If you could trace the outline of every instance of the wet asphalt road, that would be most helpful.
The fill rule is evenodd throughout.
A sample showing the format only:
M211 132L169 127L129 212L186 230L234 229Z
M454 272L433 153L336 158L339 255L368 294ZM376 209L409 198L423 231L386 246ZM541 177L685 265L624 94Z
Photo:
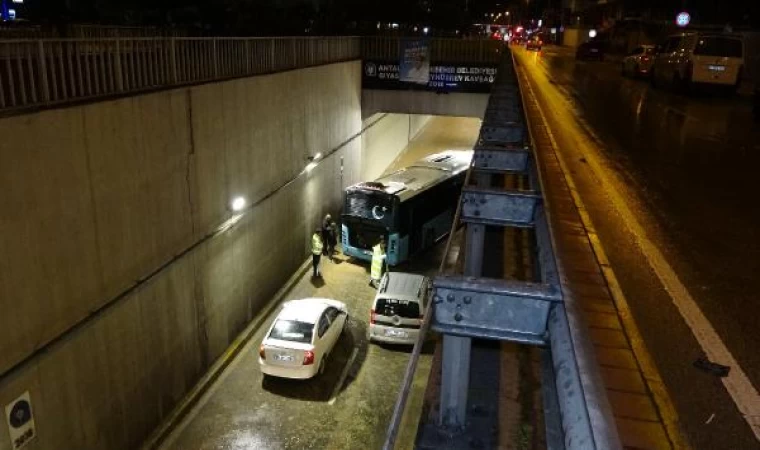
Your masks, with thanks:
M368 285L368 264L347 259L340 254L335 264L322 260L323 281L310 278L310 268L284 296L284 300L312 297L326 297L341 300L347 304L350 317L349 325L330 356L325 374L310 380L263 379L258 363L258 347L279 308L273 312L183 420L175 426L161 448L167 450L234 450L238 449L285 450L328 449L365 450L381 448L412 348L408 346L387 346L368 343L366 338L370 306L376 291ZM477 118L434 118L392 166L402 165L431 153L462 146L472 148L480 126ZM444 252L445 240L409 262L394 269L432 276L436 273ZM423 348L409 403L421 405L436 343L431 340ZM414 440L414 430L402 431L400 442Z
M570 161L568 165L622 287L642 335L674 403L686 438L695 449L752 449L760 446L719 379L691 366L703 352L629 231L625 218L620 215L590 170L581 150L599 152L604 168L621 181L621 194L654 245L658 247L755 387L760 386L760 233L760 208L757 197L760 192L760 124L753 121L750 99L741 96L727 97L704 93L689 96L651 88L647 81L622 78L618 63L576 62L570 51L548 48L539 54L517 50L518 60L532 75L536 88L552 95L538 94L560 147ZM571 110L573 124L554 113L561 108Z
M286 300L315 296L339 299L347 304L350 316L348 328L341 336L328 362L325 373L310 380L263 379L258 364L258 346L275 315L270 316L245 347L186 418L172 433L161 448L168 449L229 449L296 450L333 448L338 449L372 449L381 447L412 347L369 345L366 338L369 309L375 290L368 286L368 269L365 264L356 264L339 256L336 263L323 262L324 281L310 279L310 269L286 295ZM443 252L440 245L406 270L431 274ZM429 371L434 344L432 341L421 358L421 369Z

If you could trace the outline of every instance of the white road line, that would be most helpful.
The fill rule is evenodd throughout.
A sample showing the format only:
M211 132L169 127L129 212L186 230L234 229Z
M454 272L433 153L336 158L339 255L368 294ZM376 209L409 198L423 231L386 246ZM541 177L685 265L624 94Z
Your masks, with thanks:
M339 378L338 382L335 387L328 402L328 405L332 405L334 404L341 389L347 377L349 371L358 354L359 348L355 346L350 357L343 369Z
M644 228L638 221L614 183L609 172L603 169L595 151L587 152L580 145L578 146L595 176L600 180L613 205L624 220L642 252L702 348L709 360L732 367L729 375L721 379L731 397L758 440L760 440L760 395L710 323L657 246L650 240Z

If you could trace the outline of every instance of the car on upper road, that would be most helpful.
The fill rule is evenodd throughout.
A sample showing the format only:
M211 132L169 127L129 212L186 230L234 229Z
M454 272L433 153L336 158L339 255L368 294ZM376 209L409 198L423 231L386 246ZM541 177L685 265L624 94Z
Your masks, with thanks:
M373 341L392 344L413 344L417 341L428 301L430 282L427 277L415 274L398 272L388 272L382 278L370 312L370 322L368 332L369 342Z
M534 35L529 38L526 44L526 50L531 50L540 51L542 48L543 42L542 38L538 35Z
M262 373L269 376L297 379L308 379L324 372L326 362L348 321L347 305L339 301L321 298L308 298L306 299L289 301L285 303L267 332L259 348L259 362Z
M583 43L579 45L576 51L576 60L597 60L602 61L604 58L604 44L600 41L596 40L592 40Z
M651 74L652 85L657 86L664 84L670 84L676 88L689 89L696 85L710 85L721 86L735 91L739 86L744 65L744 43L742 37L729 34L722 34L695 32L673 35L667 38L658 48Z
M655 49L655 45L641 45L632 50L623 60L622 63L621 71L624 76L628 76L635 77L648 75L654 62Z

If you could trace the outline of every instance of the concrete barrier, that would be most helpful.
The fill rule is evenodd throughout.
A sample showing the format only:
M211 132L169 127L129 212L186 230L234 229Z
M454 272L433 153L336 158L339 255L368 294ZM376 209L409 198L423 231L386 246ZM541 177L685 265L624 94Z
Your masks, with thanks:
M27 449L124 449L136 447L170 411L308 254L311 232L326 212L339 212L343 188L371 172L369 166L393 159L424 124L426 118L386 114L363 124L360 113L360 63L350 62L230 81L2 119L3 128L11 131L0 144L0 254L0 407L29 389L39 434ZM234 196L244 196L252 207L236 221L228 206ZM311 172L303 172L309 157L321 152L325 156ZM11 448L7 427L0 424L0 450Z

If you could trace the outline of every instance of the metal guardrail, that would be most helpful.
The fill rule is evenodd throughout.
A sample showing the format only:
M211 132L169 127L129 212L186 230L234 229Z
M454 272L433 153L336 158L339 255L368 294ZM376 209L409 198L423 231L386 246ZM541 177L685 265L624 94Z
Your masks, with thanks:
M0 111L39 106L51 106L75 101L93 99L225 79L269 73L360 58L360 39L356 37L287 37L283 38L147 38L8 40L0 41Z
M431 63L484 64L488 63L495 64L501 60L504 46L503 42L485 39L467 39L429 38L430 47ZM401 38L395 37L364 37L362 41L362 55L364 59L383 61L398 61L400 57L400 46Z
M589 380L600 380L583 323L574 310L564 303L546 206L542 198L541 180L530 144L530 131L525 123L518 81L511 57L505 57L498 72L498 78L493 87L468 177L475 181L474 186L468 184L463 191L454 227L460 218L466 225L464 276L439 276L434 279L431 329L443 334L440 403L438 425L453 434L466 429L471 346L473 338L508 341L544 347L542 386L548 448L574 450L614 450L622 448L603 388L589 385ZM535 256L537 260L537 282L521 282L483 278L485 226L532 228L535 234ZM413 355L401 393L398 399L384 449L391 450L405 406L417 358ZM528 181L529 191L497 190L489 187L490 175L495 174L518 174Z

